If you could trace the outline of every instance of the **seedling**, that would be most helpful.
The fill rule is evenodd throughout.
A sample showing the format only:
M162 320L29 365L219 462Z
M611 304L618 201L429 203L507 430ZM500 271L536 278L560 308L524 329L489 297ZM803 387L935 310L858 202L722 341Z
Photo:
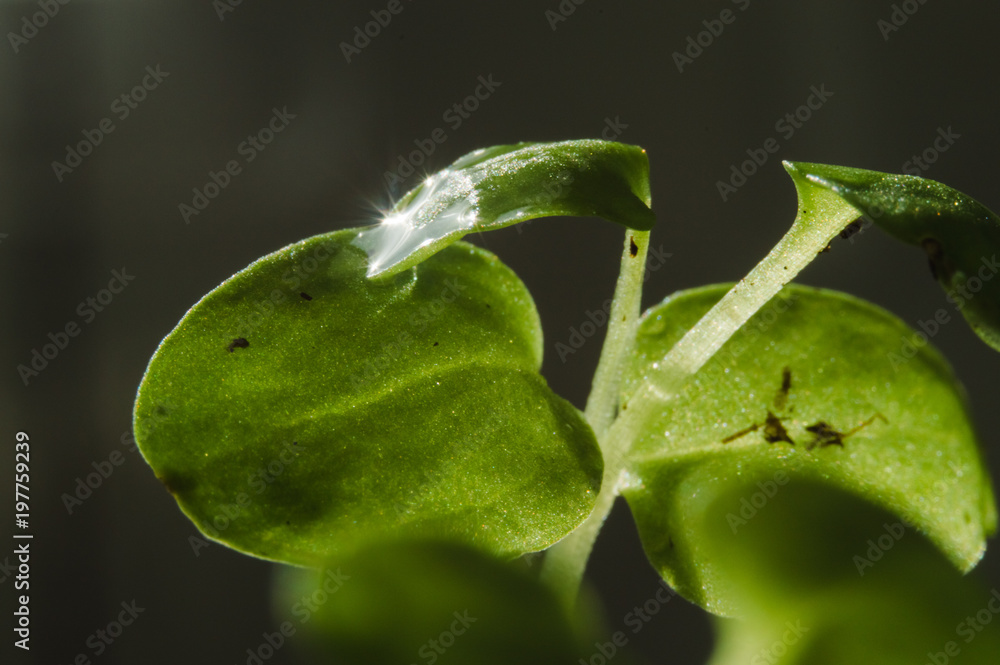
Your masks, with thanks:
M243 553L304 568L336 570L343 583L309 611L309 642L325 659L332 651L352 662L605 663L627 644L627 634L579 619L588 602L577 598L589 553L616 496L627 500L651 564L674 592L724 618L716 662L913 663L951 651L958 611L973 612L989 599L956 576L978 563L997 521L993 492L959 384L925 336L906 359L898 357L899 339L921 339L894 315L846 294L789 283L836 239L861 231L863 219L926 251L936 277L985 344L1000 351L1000 281L995 279L1000 219L972 198L931 180L820 164L784 163L799 193L799 211L789 232L742 281L676 293L640 315L639 304L653 215L646 152L635 146L581 139L562 143L497 146L468 154L406 194L378 225L315 236L263 257L202 298L163 341L149 364L135 406L135 438L148 463L202 533ZM543 335L531 295L515 274L489 252L460 241L461 236L555 215L598 216L625 227L620 273L589 400L583 413L552 392L540 374ZM861 580L852 556L892 515L923 535L902 537ZM989 630L959 649L966 663L992 663L1000 640ZM326 578L281 575L279 612ZM528 573L509 562L541 551L545 558ZM737 531L729 518L745 504L752 507Z

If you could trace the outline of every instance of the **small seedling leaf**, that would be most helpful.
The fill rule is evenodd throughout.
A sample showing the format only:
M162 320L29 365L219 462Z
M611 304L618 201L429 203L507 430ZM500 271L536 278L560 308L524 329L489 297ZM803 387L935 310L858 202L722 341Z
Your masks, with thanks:
M529 293L516 276L491 253L461 242L391 280L368 280L366 253L353 245L358 229L309 238L260 259L202 298L162 342L143 377L135 409L135 434L143 455L192 521L209 537L254 556L303 565L318 564L360 539L385 533L439 535L469 542L505 557L542 549L558 541L587 517L599 489L603 465L593 432L574 407L554 394L540 375L542 341L538 316Z
M920 247L926 252L932 273L945 291L949 300L964 316L977 335L993 349L1000 350L1000 217L973 198L941 183L916 176L891 174L853 168L818 164L785 162L786 170L818 187L831 191L865 214L861 221L870 221L901 241Z
M898 516L928 536L961 571L977 564L997 523L993 495L960 386L943 358L918 334L886 311L842 293L790 285L752 317L688 383L647 422L635 424L624 494L633 510L648 556L664 577L688 598L719 614L739 614L722 565L710 550L705 532L716 526L737 534L782 492L782 480L815 482L857 496ZM730 287L722 285L680 292L644 314L639 330L635 360L625 384L626 413L638 406L629 398L651 367ZM745 491L723 512L710 510L719 497L738 487ZM786 534L791 543L774 543L776 549L794 547L795 533Z
M633 229L649 230L656 220L649 206L649 167L645 151L636 146L607 141L586 139L552 143L520 143L477 150L462 157L447 168L429 177L403 197L378 225L364 230L355 241L370 257L368 277L391 276L414 265L471 232L496 229L541 217L554 216L600 217Z

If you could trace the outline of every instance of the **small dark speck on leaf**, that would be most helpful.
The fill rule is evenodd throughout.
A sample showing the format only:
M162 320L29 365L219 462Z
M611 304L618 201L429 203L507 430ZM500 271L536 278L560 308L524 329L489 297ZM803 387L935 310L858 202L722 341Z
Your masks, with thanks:
M308 301L314 300L311 296L304 292L300 292L300 296L304 299Z
M247 339L243 338L236 338L230 343L227 350L231 353L237 348L248 348L250 345Z
M848 239L860 231L862 227L862 220L858 219L851 223L840 232L840 238L844 239Z
M161 476L157 476L158 479L171 494L174 495L189 491L195 487L196 483L192 481L189 477L168 472Z
M772 444L778 442L786 442L794 446L795 442L790 436L782 423L782 419L769 410L764 423L754 423L722 439L721 443L727 444L762 428L765 441ZM782 371L782 380L781 385L775 396L773 403L775 410L781 411L785 409L789 393L792 386L792 374L790 368L786 366Z
M931 238L927 238L922 240L921 244L928 256L929 265L933 276L936 280L942 280L950 281L954 273L954 269L947 260L942 245L937 241Z
M888 425L888 420L880 413L876 413L872 417L845 433L841 433L824 421L819 421L813 425L806 427L806 430L814 435L814 439L807 444L807 449L811 450L817 446L821 447L825 447L833 445L844 447L843 441L873 423L876 419L881 420Z
M636 257L639 249L637 245L634 240L634 237L630 237L630 247L629 251L632 258Z
M814 435L814 439L807 444L807 449L811 450L817 446L822 447L826 447L832 445L843 447L843 434L837 431L827 423L823 421L819 421L813 425L808 426L804 429Z
M433 346L435 346L435 347L439 345L439 342L434 342Z
M790 437L787 431L779 418L769 411L768 412L764 427L764 438L769 443L786 442L794 446L794 442Z
M792 383L792 377L790 368L786 366L782 371L782 381L781 386L774 400L774 406L776 410L784 410Z
M755 423L754 424L735 433L725 438L720 442L724 444L735 440L750 433L758 430L762 425Z

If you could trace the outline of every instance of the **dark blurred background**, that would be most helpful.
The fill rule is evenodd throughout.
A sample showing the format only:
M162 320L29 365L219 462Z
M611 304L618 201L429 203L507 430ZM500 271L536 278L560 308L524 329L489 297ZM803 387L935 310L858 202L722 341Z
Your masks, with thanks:
M275 626L268 600L271 566L215 544L194 554L188 540L195 530L128 442L135 389L158 342L200 296L259 256L316 233L372 222L419 174L393 190L384 176L439 127L447 137L418 169L435 172L469 150L500 143L603 136L643 146L650 156L654 207L660 219L651 244L670 256L646 283L646 305L678 289L741 278L782 235L794 216L797 198L779 160L816 161L898 172L909 166L1000 209L998 100L1000 5L966 0L892 3L747 0L677 3L596 0L402 1L390 15L383 0L134 2L44 0L0 3L0 268L3 308L0 416L8 446L2 458L4 496L10 496L14 432L27 430L32 441L32 651L25 655L5 640L0 660L53 665L93 651L86 642L131 600L146 610L94 663L241 663ZM595 219L553 219L471 238L496 253L522 277L535 296L547 336L544 372L555 390L582 408L599 349L593 341L562 363L553 349L613 292L622 229ZM930 275L923 254L872 230L820 257L799 278L807 284L841 289L874 301L915 325L949 304ZM600 540L589 572L612 628L654 593L657 577L645 560L626 509L619 505ZM1000 358L955 317L934 339L969 391L973 416L1000 478L1000 411L996 406ZM626 649L652 663L704 663L711 648L712 625L703 611L673 602ZM781 148L724 202L716 183L772 136ZM81 330L26 386L17 369L71 321ZM188 224L178 209L233 159L242 169ZM111 457L121 462L86 500L68 506L62 496ZM107 287L115 269L135 278L92 318L77 307ZM792 134L775 123L807 102L813 86L831 94ZM458 126L448 109L476 91L481 76L498 84ZM261 151L239 146L268 125L277 109L288 123ZM679 71L676 57L707 26L724 29ZM360 49L351 44L375 11L392 19ZM1000 584L1000 554L994 546L978 572L991 587ZM11 576L2 574L6 636L14 597ZM953 136L943 152L933 146L940 132ZM271 662L294 663L294 653L283 649ZM906 165L926 150L933 163ZM84 144L79 161L66 151ZM714 23L726 9L730 24Z

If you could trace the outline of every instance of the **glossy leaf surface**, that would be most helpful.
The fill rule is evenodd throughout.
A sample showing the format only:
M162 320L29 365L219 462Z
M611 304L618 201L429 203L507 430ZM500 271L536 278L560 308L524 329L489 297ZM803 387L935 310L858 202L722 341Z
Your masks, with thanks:
M599 489L603 464L592 432L576 409L550 391L540 374L542 339L534 303L521 281L492 254L461 242L391 280L369 281L365 253L353 245L357 229L313 237L262 258L212 291L191 309L155 353L141 385L135 411L135 432L143 455L189 517L210 537L252 555L298 564L317 564L362 538L386 532L436 534L474 543L505 556L543 549L564 536L588 515Z
M1000 217L973 198L941 183L916 176L891 174L845 167L806 163L786 164L786 168L820 187L833 192L866 215L865 220L869 220L900 240L921 247L926 251L933 275L948 294L948 299L964 316L977 335L993 348L1000 351L1000 262Z
M791 285L763 308L688 382L681 393L647 422L635 425L627 485L623 492L633 511L648 555L664 577L688 598L721 615L739 613L724 571L705 534L720 525L736 534L787 481L806 480L846 491L893 512L927 534L961 570L971 568L983 555L986 535L995 530L996 516L992 493L960 388L943 358L900 321L874 305L834 292ZM729 288L723 285L681 292L648 311L640 324L636 360L626 381L626 400L645 373ZM723 515L711 506L736 486L746 490ZM795 533L788 533L789 543L775 543L775 548L794 547Z
M633 229L649 230L656 220L649 206L649 164L645 153L640 147L600 140L575 140L556 143L520 143L477 150L462 157L447 168L431 176L403 197L379 225L364 230L355 242L370 255L369 276L390 276L416 264L470 232L494 229L545 216L597 216Z

